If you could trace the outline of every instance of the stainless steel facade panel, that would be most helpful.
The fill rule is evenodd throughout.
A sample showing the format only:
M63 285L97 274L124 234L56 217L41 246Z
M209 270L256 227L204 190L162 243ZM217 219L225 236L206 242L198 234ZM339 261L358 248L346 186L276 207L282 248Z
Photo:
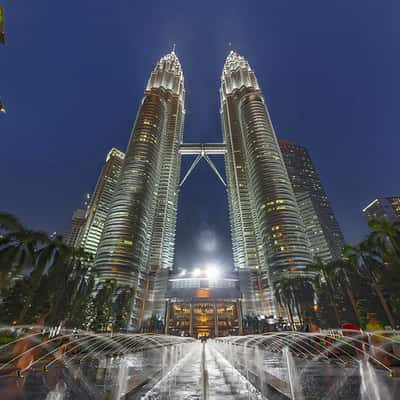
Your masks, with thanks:
M244 313L275 315L273 284L283 276L302 271L311 261L310 248L291 184L285 167L269 114L255 75L247 61L235 52L231 52L226 60L221 81L221 115L225 141L227 146L226 165L234 263L236 269L248 271L241 273Z
M139 325L146 309L151 314L153 308L164 302L167 281L159 271L172 268L179 178L179 145L182 139L184 111L184 86L182 69L176 54L172 52L161 58L150 77L132 132L121 173L104 227L95 262L98 284L114 279L119 287L131 287L135 289L135 298L132 311L132 324ZM152 305L147 303L148 298L153 299ZM157 304L153 303L157 297Z

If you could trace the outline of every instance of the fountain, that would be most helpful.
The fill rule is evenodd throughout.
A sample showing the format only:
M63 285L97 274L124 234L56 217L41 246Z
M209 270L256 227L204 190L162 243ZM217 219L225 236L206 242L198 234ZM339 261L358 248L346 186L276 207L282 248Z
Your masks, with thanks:
M205 346L206 346L205 342L203 342L202 347L201 369L202 387L202 400L207 400L208 398L208 372L206 364Z
M361 400L383 400L390 399L391 395L388 391L386 386L380 381L379 381L377 373L367 358L363 358L365 359L359 361L360 380L360 384Z
M274 332L256 335L221 338L216 339L217 346L239 370L245 371L249 379L267 398L312 400L355 399L369 400L373 398L393 400L400 397L400 379L392 378L398 371L393 371L391 367L400 366L400 357L390 347L394 343L391 337L399 334L393 331L377 333L382 338L382 344L375 353L368 345L368 336L358 331L348 332L330 330L317 333L287 332ZM360 359L364 360L360 366ZM374 391L379 393L379 398Z
M7 332L16 339L0 347L0 399L12 392L34 390L37 394L30 396L36 400L72 398L77 399L101 399L105 398L122 399L136 386L140 386L148 381L149 372L154 375L160 374L160 350L167 352L166 361L163 366L165 374L184 354L182 346L195 342L190 338L184 338L161 335L129 334L96 334L92 332L50 329L45 327L10 327ZM132 371L139 373L132 377ZM17 375L20 379L16 380Z
M29 395L33 400L96 399L103 400L168 399L212 399L325 400L393 400L400 397L400 379L395 377L399 373L400 359L393 337L400 332L378 332L380 340L372 340L370 333L338 331L330 331L315 333L289 332L276 332L254 335L217 338L201 343L191 338L145 334L98 334L91 332L62 329L55 330L40 326L6 327L10 342L0 346L0 399L12 398L11 394Z
M288 347L284 347L282 351L282 355L286 363L287 372L290 391L291 397L292 400L303 400L302 390L301 388L301 384L295 363L292 355Z
M46 397L46 400L63 400L67 388L64 382L57 382L55 389L49 392Z

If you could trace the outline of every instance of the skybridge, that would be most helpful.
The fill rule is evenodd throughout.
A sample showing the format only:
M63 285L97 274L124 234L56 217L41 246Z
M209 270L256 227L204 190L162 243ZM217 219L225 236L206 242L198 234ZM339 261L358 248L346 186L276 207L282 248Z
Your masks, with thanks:
M222 176L219 172L215 165L212 161L209 156L212 155L226 155L226 143L207 143L203 144L197 143L186 143L180 145L179 150L179 154L182 156L192 155L196 155L196 157L180 183L180 186L182 186L202 158L204 158L216 175L223 185L226 187L226 183Z

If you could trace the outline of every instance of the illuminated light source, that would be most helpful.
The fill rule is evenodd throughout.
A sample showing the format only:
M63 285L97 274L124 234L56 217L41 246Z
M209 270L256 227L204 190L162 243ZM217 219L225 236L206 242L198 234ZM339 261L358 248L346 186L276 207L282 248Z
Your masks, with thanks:
M179 276L183 276L186 275L186 270L184 269L182 269L179 275Z
M208 266L207 264L207 277L212 280L218 279L219 275L220 277L220 272L217 267L217 266L213 264L209 264Z
M207 289L202 288L198 288L195 293L195 297L200 298L208 298L209 296L209 290Z
M0 98L0 112L2 113L6 113L6 110Z
M199 277L201 273L201 270L198 268L196 268L192 273L193 276L195 277Z

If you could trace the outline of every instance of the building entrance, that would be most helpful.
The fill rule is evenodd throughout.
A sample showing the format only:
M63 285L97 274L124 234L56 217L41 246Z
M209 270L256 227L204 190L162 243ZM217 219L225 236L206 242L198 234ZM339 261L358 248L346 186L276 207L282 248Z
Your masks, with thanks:
M167 296L166 319L166 333L175 335L197 337L211 337L235 335L240 334L242 330L241 323L241 294L239 288L239 279L233 275L229 277L212 280L205 275L197 277L184 277L174 276L169 279Z

